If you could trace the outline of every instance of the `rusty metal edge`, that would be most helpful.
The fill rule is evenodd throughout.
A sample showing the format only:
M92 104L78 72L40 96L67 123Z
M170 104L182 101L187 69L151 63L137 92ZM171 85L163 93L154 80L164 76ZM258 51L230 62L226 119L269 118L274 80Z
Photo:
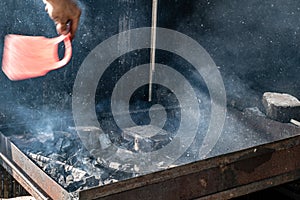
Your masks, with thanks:
M172 180L186 176L190 176L192 179L195 174L205 174L205 172L208 177L207 172L212 169L216 169L213 171L219 173L219 170L226 170L227 166L230 166L234 163L244 162L251 161L252 158L258 158L262 155L271 155L275 152L285 151L288 153L294 149L291 149L297 147L296 151L300 149L300 135L296 135L285 139L276 141L271 143L264 144L239 151L234 152L227 154L214 157L177 167L145 175L127 180L122 181L108 185L89 189L80 191L79 194L79 199L109 199L117 194L125 193L130 190L135 191L142 189L146 190L150 188L149 186L163 183L163 182L167 183L168 181L172 182ZM216 188L216 191L207 193L206 195L217 192L225 190L230 188ZM299 171L300 169L300 161L297 161L297 167L299 164ZM289 171L284 172L284 168L282 173L289 173ZM238 185L234 185L231 187L237 187ZM201 195L197 196L201 198Z
M15 179L21 184L23 188L38 200L44 200L49 198L47 197L42 193L40 191L19 169L11 163L9 159L7 159L1 152L0 155L0 162L2 165L13 177Z
M71 195L52 179L42 170L36 165L23 153L6 137L0 132L0 147L1 159L0 165L1 163L15 179L36 199L42 199L67 200L72 199Z
M245 195L262 190L277 186L286 183L293 181L296 179L300 179L300 170L298 171L297 171L281 175L273 177L259 181L251 183L237 187L227 190L213 194L207 196L194 199L195 200L203 200L220 199L218 200L225 199L231 199L237 197L239 197Z

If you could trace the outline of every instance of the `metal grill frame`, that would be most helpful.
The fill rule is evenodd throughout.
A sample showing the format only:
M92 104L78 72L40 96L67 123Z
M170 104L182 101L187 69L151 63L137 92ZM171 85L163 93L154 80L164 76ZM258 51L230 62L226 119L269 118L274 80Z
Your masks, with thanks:
M78 193L69 193L47 175L13 144L8 138L1 134L0 137L1 150L0 157L0 163L29 193L37 199L74 199L76 195L80 199L102 199L107 200L130 199L200 199L227 199L239 196L292 181L300 178L300 158L300 139L300 135L293 136L285 139L239 151L199 161L189 164L150 174L111 184L80 191Z

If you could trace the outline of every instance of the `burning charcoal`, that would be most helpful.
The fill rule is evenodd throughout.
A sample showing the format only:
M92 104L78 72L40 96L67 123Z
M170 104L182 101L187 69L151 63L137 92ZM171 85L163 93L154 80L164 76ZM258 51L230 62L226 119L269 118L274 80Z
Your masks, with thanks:
M38 141L34 141L36 142L32 142L30 147L29 143L28 145L27 143L28 146L25 148L29 148L27 149L34 151L42 149L44 149L45 144Z
M110 162L109 167L113 169L120 170L121 168L121 164L116 162Z
M88 188L96 186L99 186L101 184L99 180L94 177L96 176L90 176L85 178L84 177L83 182L84 188Z
M288 122L292 119L300 120L300 102L297 98L287 94L276 93L266 92L263 96L263 104L264 106L266 111L266 115L270 118L281 122Z
M83 177L86 175L86 172L84 172L81 170L75 170L77 171L72 171L73 180L76 182L80 181L82 178Z
M52 165L57 165L56 167L59 166L61 166L57 168L62 169L62 166L65 171L66 172L71 171L69 172L73 172L76 176L74 176L74 179L79 179L86 175L86 172L82 170L75 168L74 166L68 165L65 163L58 161L52 159L47 157L35 154L28 152L30 153L27 153L28 156L35 160L46 163L49 163L46 168L45 171L49 166L51 170L51 164ZM56 168L53 166L52 166L53 167L52 169ZM54 173L56 173L55 171Z
M97 158L100 157L107 158L113 155L117 150L117 149L113 144L110 139L108 135L101 132L99 132L98 135L98 139L97 144L100 144L97 147L90 150L90 154Z
M134 144L134 150L136 151L151 152L153 149L154 145L153 141L150 141L152 140L148 138L144 138L140 136L136 135L135 137Z
M58 152L59 150L60 152L63 142L63 138L59 138L57 142L56 140L55 147Z
M109 167L109 162L104 159L100 157L97 157L96 160L97 164L94 165L97 166L107 168Z
M55 139L53 140L58 140L60 138L71 138L72 136L72 134L68 132L64 131L53 131L54 137Z
M81 187L83 182L82 179L78 180L79 181L74 180L74 177L70 174L71 175L66 176L65 181L66 185L65 183L65 188L69 191L75 191L79 189Z
M117 182L119 181L115 179L107 179L109 180L105 180L104 183L105 185L110 184Z
M73 128L77 131L80 138L83 142L83 144L88 145L89 145L89 148L93 149L97 149L101 148L101 146L99 140L99 135L103 132L97 127L90 126L92 127L86 126L88 127L82 126L84 127L79 127Z
M106 149L112 146L112 144L111 140L110 140L108 135L103 133L102 132L99 136L99 140L101 148L102 149Z
M66 185L69 185L74 182L74 177L72 175L68 175L66 178Z
M90 154L97 158L100 157L104 158L108 158L114 154L116 154L114 153L118 150L117 149L115 146L111 145L109 148L103 149L94 149L90 150Z
M127 128L123 130L122 135L124 139L130 142L133 142L134 146L133 145L133 150L139 152L149 152L155 150L156 150L166 144L170 141L169 133L158 127L151 125L147 125L143 126L138 126Z
M49 160L47 161L49 162L54 160L55 161L63 161L66 159L61 155L63 154L54 153L50 153L52 154L48 155L48 157L43 157L44 159L51 159ZM37 159L41 159L42 155L38 155L41 157L39 158ZM45 160L44 160L44 162L48 162Z
M61 148L62 153L63 152L67 152L72 148L72 144L70 140L65 140L67 139L63 140L63 142Z
M105 180L109 178L109 175L108 170L107 170L103 171L103 173L101 175L101 180Z
M58 179L58 183L63 186L66 187L65 177L62 175L60 175Z
M49 174L54 177L56 176L56 169L52 168L51 168L50 164L48 164L42 163L44 164L43 167L43 171L48 172L48 174Z
M87 174L91 176L95 176L96 179L101 179L101 177L104 171L103 169L99 167L99 163L94 159L90 158L83 158L84 162L82 163L82 167L86 172L87 170Z
M40 132L34 136L41 142L44 143L48 140L52 141L54 138L53 132Z
M83 182L82 180L79 182L70 182L66 188L65 189L70 192L71 192L75 192L71 194L73 195L77 195L79 194L77 193L75 191L81 190L82 186L83 188ZM74 196L70 199L79 199L79 198L78 196L76 197Z

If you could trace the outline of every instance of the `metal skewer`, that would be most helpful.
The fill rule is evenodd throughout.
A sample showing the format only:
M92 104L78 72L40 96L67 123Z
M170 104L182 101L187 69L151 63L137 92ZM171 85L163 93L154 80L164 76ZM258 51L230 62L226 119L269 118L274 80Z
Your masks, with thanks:
M151 34L151 42L150 59L150 64L149 81L149 96L148 100L149 102L152 101L152 91L153 75L155 71L155 62L156 44L156 36L157 18L157 1L159 0L153 0L152 3L152 17Z

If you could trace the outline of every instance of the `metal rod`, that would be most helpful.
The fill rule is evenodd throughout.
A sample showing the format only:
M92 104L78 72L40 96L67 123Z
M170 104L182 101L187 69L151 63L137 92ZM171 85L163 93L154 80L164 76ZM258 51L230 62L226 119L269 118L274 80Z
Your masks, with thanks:
M155 71L155 62L156 44L156 36L157 18L157 1L159 0L153 0L152 3L152 17L151 34L151 41L150 64L149 81L149 96L148 100L149 102L152 101L152 91L153 75Z

